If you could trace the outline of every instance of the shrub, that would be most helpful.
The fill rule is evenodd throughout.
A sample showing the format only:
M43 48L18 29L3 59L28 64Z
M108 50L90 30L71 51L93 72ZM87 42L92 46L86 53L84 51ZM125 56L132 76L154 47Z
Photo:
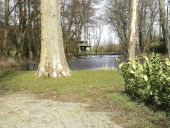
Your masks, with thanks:
M154 103L158 105L170 105L170 60L168 59L162 60L159 54L154 54L154 53L150 56L149 57L145 56L144 55L142 61L138 60L130 61L129 62L120 64L119 67L121 69L125 82L125 91L129 93L132 97L136 97L141 99L144 101L148 101Z
M158 43L159 42L152 42L154 43L150 43L147 49L148 53L149 52L162 53L163 54L167 53L167 47L166 43L162 42Z

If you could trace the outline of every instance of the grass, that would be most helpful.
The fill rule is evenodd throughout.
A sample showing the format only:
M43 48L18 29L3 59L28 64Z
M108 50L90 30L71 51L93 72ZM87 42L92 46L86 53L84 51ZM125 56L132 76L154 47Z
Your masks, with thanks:
M4 92L7 91L13 92L20 91L25 91L38 94L43 94L45 97L52 98L55 96L58 100L80 102L87 102L92 105L87 109L90 111L108 111L117 112L117 115L113 114L112 119L124 127L135 128L168 128L168 120L167 118L168 112L162 111L155 111L150 108L146 106L142 103L133 101L124 93L124 82L122 77L119 72L115 70L111 71L92 71L87 70L85 71L73 71L71 77L65 78L59 78L55 79L49 78L38 78L34 76L35 71L20 71L16 72L10 71L4 71L0 72L0 90Z

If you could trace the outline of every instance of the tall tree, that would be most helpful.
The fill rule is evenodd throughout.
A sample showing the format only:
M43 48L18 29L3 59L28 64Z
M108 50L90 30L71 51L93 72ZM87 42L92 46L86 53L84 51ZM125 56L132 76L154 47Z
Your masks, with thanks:
M49 1L45 0L41 0L41 43L41 47L40 62L39 67L37 72L38 76L49 76L54 78L64 76L68 76L70 75L70 71L67 64L64 52L63 41L62 36L62 32L60 18L60 9L61 5L60 4L60 0L51 0Z
M130 33L129 48L129 59L131 60L135 59L136 45L137 38L136 34L137 30L136 32L137 28L137 0L131 0L131 4L130 2L131 6L130 11L131 16L130 25Z
M159 0L160 12L160 17L162 29L164 42L165 42L167 46L168 52L169 58L170 56L170 45L169 34L169 30L168 19L166 15L165 6L165 1L163 0Z

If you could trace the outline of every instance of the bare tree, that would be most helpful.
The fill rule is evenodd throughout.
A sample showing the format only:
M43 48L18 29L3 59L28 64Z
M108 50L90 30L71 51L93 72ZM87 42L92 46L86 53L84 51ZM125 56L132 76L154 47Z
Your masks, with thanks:
M146 47L150 42L154 42L153 39L155 38L154 23L155 23L159 22L158 13L159 15L158 10L159 12L158 5L158 1L153 0L147 1L149 0L141 0L139 1L138 2L138 27L139 43L139 48L140 52L142 52L146 51Z
M98 54L99 47L100 45L103 32L103 25L99 23L98 22L96 26L95 26L93 31L94 39L95 40L97 44L95 50L96 54Z
M129 24L130 20L129 7L129 0L113 0L115 1L110 0L109 3L108 8L107 6L107 11L106 11L108 19L108 23L110 23L113 28L114 31L117 32L122 50L124 53L128 53L128 49L129 35Z
M139 45L137 42L137 47L136 49L140 52L145 52L152 41L153 43L157 32L155 25L159 23L159 10L158 5L159 7L158 1L152 0L138 0L137 3L137 10L138 8L137 15L138 19L137 24L137 34L139 42ZM119 42L122 50L124 53L128 53L129 34L130 32L130 8L130 0L110 0L110 1L107 8L107 17L108 21L111 25L112 26L114 31L116 31L119 38Z
M92 24L94 21L94 17L95 10L93 6L98 3L100 3L99 0L63 0L63 6L61 11L62 13L62 25L64 38L65 50L66 54L72 54L77 55L77 50L78 42L79 42L84 39L86 42L89 37L88 36L88 32L93 25Z

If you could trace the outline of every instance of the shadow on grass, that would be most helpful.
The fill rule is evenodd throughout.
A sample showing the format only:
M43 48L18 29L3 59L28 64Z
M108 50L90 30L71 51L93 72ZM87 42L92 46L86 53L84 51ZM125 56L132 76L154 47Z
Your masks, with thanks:
M1 82L0 87L0 94L1 94L5 93L10 90L6 88L5 85L4 83L3 85L3 83L8 81L10 77L10 80L12 76L13 78L13 74L16 72L13 70L2 70L0 73L0 84Z
M140 98L133 97L123 90L117 90L112 89L114 90L108 90L104 92L105 94L109 95L114 102L115 100L115 104L119 104L120 110L123 110L126 114L121 116L123 116L128 119L126 120L131 120L131 115L133 115L137 122L134 124L134 128L138 127L141 128L147 127L150 128L170 128L170 108L167 106L157 106L151 103L144 101L140 100Z
M154 112L154 113L159 112L164 112L166 116L166 121L167 119L166 123L164 121L160 120L159 122L155 122L156 124L161 126L161 122L162 123L164 122L165 124L162 125L166 128L170 128L170 106L168 105L156 105L156 103L151 102L153 101L148 101L140 100L140 99L138 96L137 98L134 96L132 96L125 91L120 91L122 92L118 92L122 95L125 95L129 97L132 102L135 102L139 104L139 105L142 104L143 104ZM152 122L154 123L154 121Z
M2 71L0 74L0 80L6 77L7 77L13 73L15 72L12 70L4 70L6 71Z

